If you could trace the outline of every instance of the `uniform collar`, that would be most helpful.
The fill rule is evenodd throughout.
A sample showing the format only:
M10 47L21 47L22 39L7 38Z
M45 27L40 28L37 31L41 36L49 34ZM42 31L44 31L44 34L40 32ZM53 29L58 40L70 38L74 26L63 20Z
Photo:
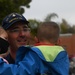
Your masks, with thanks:
M50 46L54 46L54 44L44 43L40 42L42 43L36 43L35 46L45 45Z

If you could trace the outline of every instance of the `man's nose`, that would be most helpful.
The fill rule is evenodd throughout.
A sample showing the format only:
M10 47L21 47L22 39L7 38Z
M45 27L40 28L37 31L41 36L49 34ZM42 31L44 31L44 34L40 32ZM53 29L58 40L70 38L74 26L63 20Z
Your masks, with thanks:
M25 34L25 33L22 29L19 33L20 36L24 36Z

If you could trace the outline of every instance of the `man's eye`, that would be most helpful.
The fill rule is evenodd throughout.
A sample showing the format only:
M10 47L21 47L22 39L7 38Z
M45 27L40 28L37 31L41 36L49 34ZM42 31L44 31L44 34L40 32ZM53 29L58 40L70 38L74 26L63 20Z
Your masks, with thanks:
M24 29L24 31L28 31L28 29Z
M19 32L19 30L17 29L13 30L10 31L12 32Z
M23 30L19 29L15 29L9 31L11 32L19 32L23 31L26 32L30 32L30 28L24 28Z
M24 31L30 31L30 28L25 28Z

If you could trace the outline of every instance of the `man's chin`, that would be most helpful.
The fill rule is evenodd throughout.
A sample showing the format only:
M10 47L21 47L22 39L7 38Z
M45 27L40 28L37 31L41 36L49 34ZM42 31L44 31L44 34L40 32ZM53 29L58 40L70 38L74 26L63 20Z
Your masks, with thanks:
M19 42L18 44L19 48L20 46L24 46L27 45L27 42Z
M19 44L18 47L27 45L25 44Z

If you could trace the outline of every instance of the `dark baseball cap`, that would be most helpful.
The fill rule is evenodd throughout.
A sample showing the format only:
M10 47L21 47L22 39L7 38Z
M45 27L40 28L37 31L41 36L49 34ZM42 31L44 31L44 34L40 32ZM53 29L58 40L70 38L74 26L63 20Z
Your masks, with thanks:
M29 23L23 15L16 13L12 13L8 15L3 19L2 23L2 27L6 30L15 23L19 21L21 21L26 22L24 23L28 25L28 23Z

